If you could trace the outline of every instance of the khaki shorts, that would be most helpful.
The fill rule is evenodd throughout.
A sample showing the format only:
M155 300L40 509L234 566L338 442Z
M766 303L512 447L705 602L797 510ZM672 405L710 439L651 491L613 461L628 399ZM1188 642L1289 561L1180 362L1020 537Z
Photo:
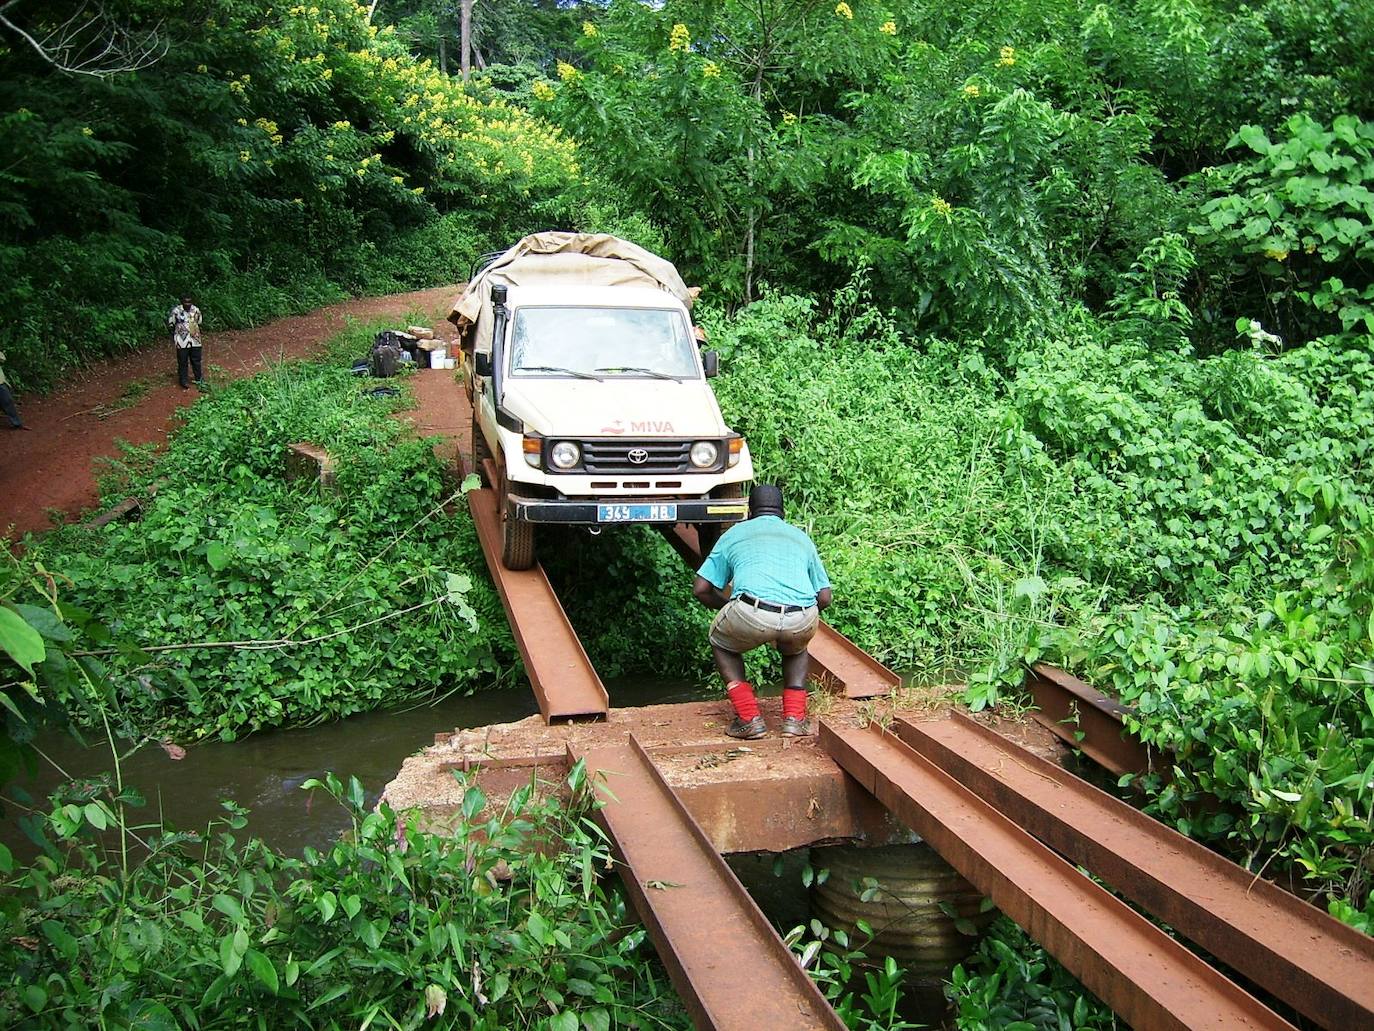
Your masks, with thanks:
M804 652L817 631L819 620L818 607L812 606L796 612L778 613L763 610L735 599L728 602L717 614L712 623L709 640L712 645L736 653L744 653L771 643L783 656L792 656Z

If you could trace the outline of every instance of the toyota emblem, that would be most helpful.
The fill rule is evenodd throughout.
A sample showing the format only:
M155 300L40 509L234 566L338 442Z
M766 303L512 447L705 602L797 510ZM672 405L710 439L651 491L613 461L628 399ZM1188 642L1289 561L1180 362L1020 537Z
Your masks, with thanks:
M649 454L647 450L643 448L634 448L628 451L627 457L629 462L636 465L642 465L648 460Z

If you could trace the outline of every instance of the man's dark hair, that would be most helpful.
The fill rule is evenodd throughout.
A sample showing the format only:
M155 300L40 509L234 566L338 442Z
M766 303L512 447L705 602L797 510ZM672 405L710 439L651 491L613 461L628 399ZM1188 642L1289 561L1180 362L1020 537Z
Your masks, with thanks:
M782 517L784 513L782 492L780 488L771 484L759 484L751 489L749 499L750 517L768 514Z

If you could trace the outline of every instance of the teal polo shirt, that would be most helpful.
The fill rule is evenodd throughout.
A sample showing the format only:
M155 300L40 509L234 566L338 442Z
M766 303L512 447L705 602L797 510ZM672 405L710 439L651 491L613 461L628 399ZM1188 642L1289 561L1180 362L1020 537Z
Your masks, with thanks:
M780 604L814 606L819 591L831 585L814 544L805 532L774 515L761 515L733 525L723 534L697 573L719 589L733 582L733 595L748 594L759 600Z

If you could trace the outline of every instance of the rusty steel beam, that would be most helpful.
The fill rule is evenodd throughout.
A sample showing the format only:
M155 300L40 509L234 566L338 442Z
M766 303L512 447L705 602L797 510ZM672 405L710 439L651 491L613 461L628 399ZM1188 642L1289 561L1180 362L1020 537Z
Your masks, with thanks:
M1081 751L1116 776L1145 773L1151 770L1157 754L1145 744L1127 735L1122 718L1133 711L1118 701L1058 668L1038 662L1028 672L1025 680L1037 708L1032 717L1072 747Z
M1227 860L963 715L949 720L914 723L899 719L893 727L898 737L1056 851L1106 881L1115 890L1324 1028L1374 1027L1374 940Z
M501 528L495 493L488 488L468 492L469 505L487 563L500 597L545 722L572 719L605 719L609 709L608 693L592 666L541 567L523 571L506 570L501 561Z
M821 721L820 743L858 781L922 837L955 868L1137 1031L1238 1028L1293 1028L1286 1021L1040 843L894 735L872 725L862 730Z
M612 843L625 887L697 1028L703 1031L757 1031L764 1028L843 1030L845 1026L657 770L632 734L622 743L570 751L574 758L585 758L589 775L604 779L606 802L595 815Z
M822 621L808 649L811 661L810 677L827 690L857 699L889 695L901 684L900 677ZM662 531L668 541L689 566L697 569L702 562L695 529L682 523Z

